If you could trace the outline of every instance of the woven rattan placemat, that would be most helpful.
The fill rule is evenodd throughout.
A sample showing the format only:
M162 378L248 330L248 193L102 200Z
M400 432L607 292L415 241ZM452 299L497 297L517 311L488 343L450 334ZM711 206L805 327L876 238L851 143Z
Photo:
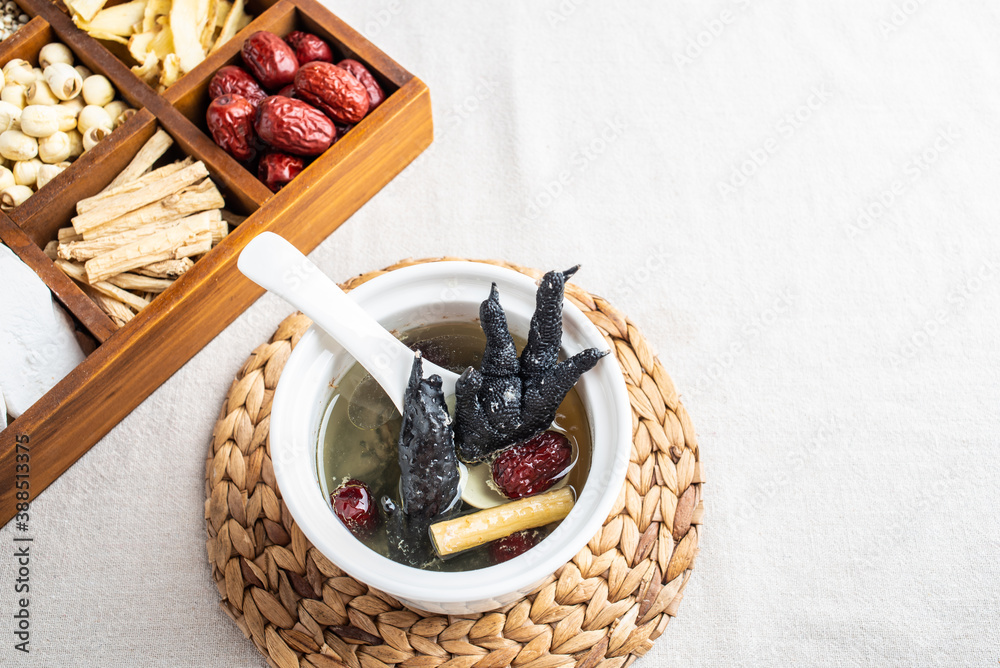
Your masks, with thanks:
M293 520L276 485L267 441L272 395L289 354L311 322L299 313L283 320L269 342L256 347L233 382L215 428L206 467L207 552L224 609L273 666L284 668L502 668L509 665L519 668L623 668L650 649L677 611L697 553L702 512L701 491L703 480L695 432L671 380L634 324L606 301L569 284L565 293L604 334L622 366L633 411L633 446L626 481L601 532L569 562L524 599L493 612L467 616L437 616L405 608L397 600L346 575L310 544ZM411 260L349 280L342 288L350 289L386 271L433 260ZM503 262L492 262L540 279L541 272Z

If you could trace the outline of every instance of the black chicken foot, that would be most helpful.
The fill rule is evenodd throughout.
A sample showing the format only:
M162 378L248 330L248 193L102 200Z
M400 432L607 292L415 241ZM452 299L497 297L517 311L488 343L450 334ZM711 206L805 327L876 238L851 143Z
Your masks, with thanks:
M579 269L574 267L564 272L552 271L543 277L536 295L536 307L530 325L526 347L518 359L495 283L480 309L480 321L487 340L481 371L470 366L460 377L456 386L456 407L455 436L459 459L469 463L479 462L501 449L532 437L550 425L562 400L583 373L592 368L607 353L588 349L562 362L558 362L562 336L562 309L565 282Z

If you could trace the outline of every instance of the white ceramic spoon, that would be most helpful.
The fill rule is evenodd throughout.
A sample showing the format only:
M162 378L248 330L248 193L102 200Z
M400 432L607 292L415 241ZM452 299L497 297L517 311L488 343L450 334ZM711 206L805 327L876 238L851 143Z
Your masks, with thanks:
M404 396L415 353L373 319L302 253L285 239L271 232L263 232L248 243L238 258L238 268L247 277L262 287L279 296L301 311L342 346L382 387L397 409L402 410ZM436 374L442 378L442 388L446 397L454 394L458 375L424 359L422 368L425 377Z
M238 268L245 276L267 290L276 294L301 311L342 346L381 386L398 410L402 410L404 392L409 380L414 353L361 308L313 263L287 240L272 232L263 232L248 243L238 258ZM463 500L477 508L493 507L504 500L479 477L490 475L489 466L475 466L476 480L470 480L469 472L463 464L459 464L461 476L460 487ZM452 403L458 375L424 359L422 368L425 377L437 373L442 379L442 388L447 400Z

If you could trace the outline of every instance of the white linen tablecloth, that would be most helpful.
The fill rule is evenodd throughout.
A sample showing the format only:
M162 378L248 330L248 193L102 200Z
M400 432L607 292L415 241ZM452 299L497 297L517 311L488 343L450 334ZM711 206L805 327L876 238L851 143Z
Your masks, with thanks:
M639 666L995 666L1000 658L1000 452L997 435L1000 394L1000 196L1000 9L975 0L886 0L827 3L750 0L615 3L574 0L529 2L338 0L330 8L430 85L438 134L433 146L311 255L337 280L411 256L497 257L544 269L584 264L575 281L621 308L643 329L674 379L698 431L706 474L704 539L680 613ZM131 414L32 504L31 655L22 657L5 630L0 664L15 666L259 666L258 653L219 608L205 553L203 465L211 430L232 378L248 354L292 309L266 295ZM12 526L0 532L0 612L14 610Z

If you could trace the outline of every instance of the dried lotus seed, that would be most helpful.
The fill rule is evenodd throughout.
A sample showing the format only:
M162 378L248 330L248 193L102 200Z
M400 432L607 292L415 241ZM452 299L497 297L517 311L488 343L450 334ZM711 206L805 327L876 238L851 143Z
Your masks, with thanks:
M80 111L84 108L85 104L79 96L73 99L60 102L59 106L72 111L74 119L79 115Z
M4 74L8 83L15 83L26 87L35 81L36 75L34 71L29 65L25 64L24 67L13 68L8 74Z
M88 129L83 136L83 146L85 152L90 150L99 142L110 134L110 130L103 126L95 126Z
M0 167L0 190L3 190L15 184L14 176L11 170L4 166L5 167Z
M72 51L66 45L56 42L44 45L39 52L38 61L42 69L46 68L50 65L57 63L73 64L74 58Z
M44 79L37 79L27 88L25 96L27 105L57 105L60 101L53 93Z
M25 134L17 130L8 130L0 134L0 152L5 158L16 161L29 160L37 156L38 150L38 145L36 139Z
M128 107L124 102L116 100L109 103L103 106L104 110L107 112L115 127L117 127L117 119Z
M26 90L24 86L14 83L6 85L0 92L0 100L7 102L22 110L26 105Z
M17 162L12 171L16 185L34 186L36 182L38 170L43 164L37 157L30 160Z
M113 123L107 111L101 106L91 105L87 105L81 111L77 118L77 128L80 132L85 134L90 128L99 126L105 127L110 131L113 127Z
M5 101L0 101L0 133L12 129L19 129L19 120L22 113L22 109L15 105Z
M57 164L44 164L39 169L36 182L36 188L40 189L66 169L69 163L61 163Z
M115 121L114 128L118 128L119 127L133 117L137 113L134 108L127 108L122 111Z
M25 107L20 116L21 130L26 135L38 138L47 137L60 130L60 116L53 105L30 105Z
M44 73L45 79L55 96L62 100L74 99L82 90L83 80L81 76L71 65L64 63L55 63L45 68Z
M70 141L70 154L68 159L73 159L80 156L84 152L82 138L82 134L76 129L72 129L65 132Z
M57 132L38 141L38 152L40 160L45 163L52 164L60 163L68 159L73 149L70 138L66 132Z
M3 67L3 71L6 83L20 83L19 79L31 77L28 83L34 80L35 76L31 64L22 59L16 58L7 62Z
M60 104L52 106L59 120L59 131L66 132L76 128L78 111Z
M13 185L3 190L0 194L0 207L4 210L8 210L18 206L29 198L34 193L30 187L21 185Z
M83 83L82 94L87 105L92 105L103 106L111 102L115 96L115 91L108 79L102 75L92 75L85 79Z

